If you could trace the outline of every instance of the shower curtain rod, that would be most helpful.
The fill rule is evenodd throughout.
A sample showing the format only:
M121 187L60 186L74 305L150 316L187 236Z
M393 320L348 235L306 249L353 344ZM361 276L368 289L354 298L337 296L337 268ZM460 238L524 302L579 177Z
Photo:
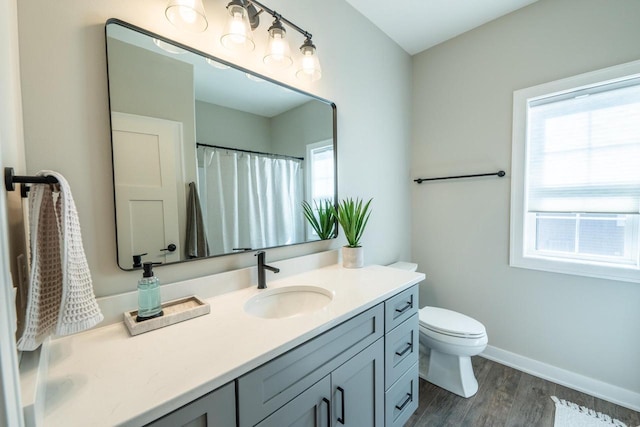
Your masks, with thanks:
M228 150L247 153L254 154L269 156L275 156L284 158L304 161L304 157L298 157L279 154L254 151L222 146L205 144L196 142L196 146L201 146L220 149Z
M425 181L446 180L450 179L469 178L475 177L492 176L504 177L506 173L502 170L494 173L473 174L467 175L451 176L447 177L425 178L418 178L413 181L419 184Z

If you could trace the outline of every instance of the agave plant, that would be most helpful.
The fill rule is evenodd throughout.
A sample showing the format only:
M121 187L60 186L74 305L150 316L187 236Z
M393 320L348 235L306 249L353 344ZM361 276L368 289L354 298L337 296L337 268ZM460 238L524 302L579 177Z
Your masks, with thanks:
M315 211L308 202L304 201L302 203L305 216L313 229L323 241L334 237L336 224L335 210L331 200L325 199L318 203L314 201Z
M348 243L347 246L353 248L360 247L360 242L371 212L369 210L372 198L363 205L363 200L348 198L342 200L335 211L335 215L343 230Z

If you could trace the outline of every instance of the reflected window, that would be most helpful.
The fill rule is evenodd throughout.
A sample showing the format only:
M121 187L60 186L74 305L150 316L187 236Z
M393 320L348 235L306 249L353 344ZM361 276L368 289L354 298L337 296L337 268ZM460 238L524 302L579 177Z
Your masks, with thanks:
M327 140L313 144L307 145L307 156L308 186L310 193L308 198L315 202L319 202L326 199L333 200L335 184L334 177L334 152L332 140Z

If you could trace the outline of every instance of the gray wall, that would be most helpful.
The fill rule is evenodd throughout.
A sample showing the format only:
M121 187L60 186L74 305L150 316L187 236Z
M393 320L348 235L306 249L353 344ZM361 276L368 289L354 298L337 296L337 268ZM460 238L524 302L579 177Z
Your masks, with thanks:
M437 176L507 170L507 177L415 185L412 192L414 259L428 276L421 288L421 303L451 308L475 317L487 326L490 345L638 393L640 389L638 362L640 358L640 288L637 284L512 268L508 266L512 99L515 90L640 58L640 2L633 0L541 0L536 3L414 56L413 144L411 168L415 176Z
M256 50L248 55L227 52L218 42L223 25L226 0L208 0L204 1L210 25L205 33L192 34L175 28L163 17L166 3L154 0L94 2L22 0L18 3L21 71L27 167L30 174L44 168L57 170L69 180L78 209L85 248L97 296L103 296L134 290L139 273L119 271L116 262L110 139L104 35L104 23L108 18L116 17L324 98L333 100L338 105L339 165L339 190L341 196L374 197L373 212L364 240L367 263L385 264L396 260L410 258L410 202L409 157L411 58L343 0L299 1L274 0L268 5L313 33L323 69L323 79L313 84L304 84L295 79L295 70L269 71L260 58L267 37L256 37ZM213 259L155 269L162 283L206 275L255 264L254 254L238 254ZM346 241L341 237L336 241L306 244L269 251L268 259L274 260L301 255L343 245ZM376 47L376 56L360 48L363 39ZM304 40L291 31L294 52Z
M333 121L332 110L329 105L314 100L272 118L272 141L274 152L301 157L305 157L307 145L332 138L332 125Z
M196 141L200 143L264 152L272 152L270 131L271 119L257 115L196 100L195 108L196 114Z

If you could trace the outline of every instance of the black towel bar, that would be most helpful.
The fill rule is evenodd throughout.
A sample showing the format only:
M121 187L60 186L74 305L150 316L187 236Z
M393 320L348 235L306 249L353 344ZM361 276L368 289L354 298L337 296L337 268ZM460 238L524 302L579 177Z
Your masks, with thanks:
M425 178L418 178L413 181L419 184L425 181L446 180L450 179L469 178L475 177L492 176L504 177L507 174L502 170L494 173L473 174L467 175L451 176L447 177Z
M57 184L58 180L52 176L21 176L15 175L12 167L5 167L4 171L5 187L6 191L15 191L15 183L24 184ZM26 194L29 188L25 185L23 185L21 191L22 197L26 197Z

